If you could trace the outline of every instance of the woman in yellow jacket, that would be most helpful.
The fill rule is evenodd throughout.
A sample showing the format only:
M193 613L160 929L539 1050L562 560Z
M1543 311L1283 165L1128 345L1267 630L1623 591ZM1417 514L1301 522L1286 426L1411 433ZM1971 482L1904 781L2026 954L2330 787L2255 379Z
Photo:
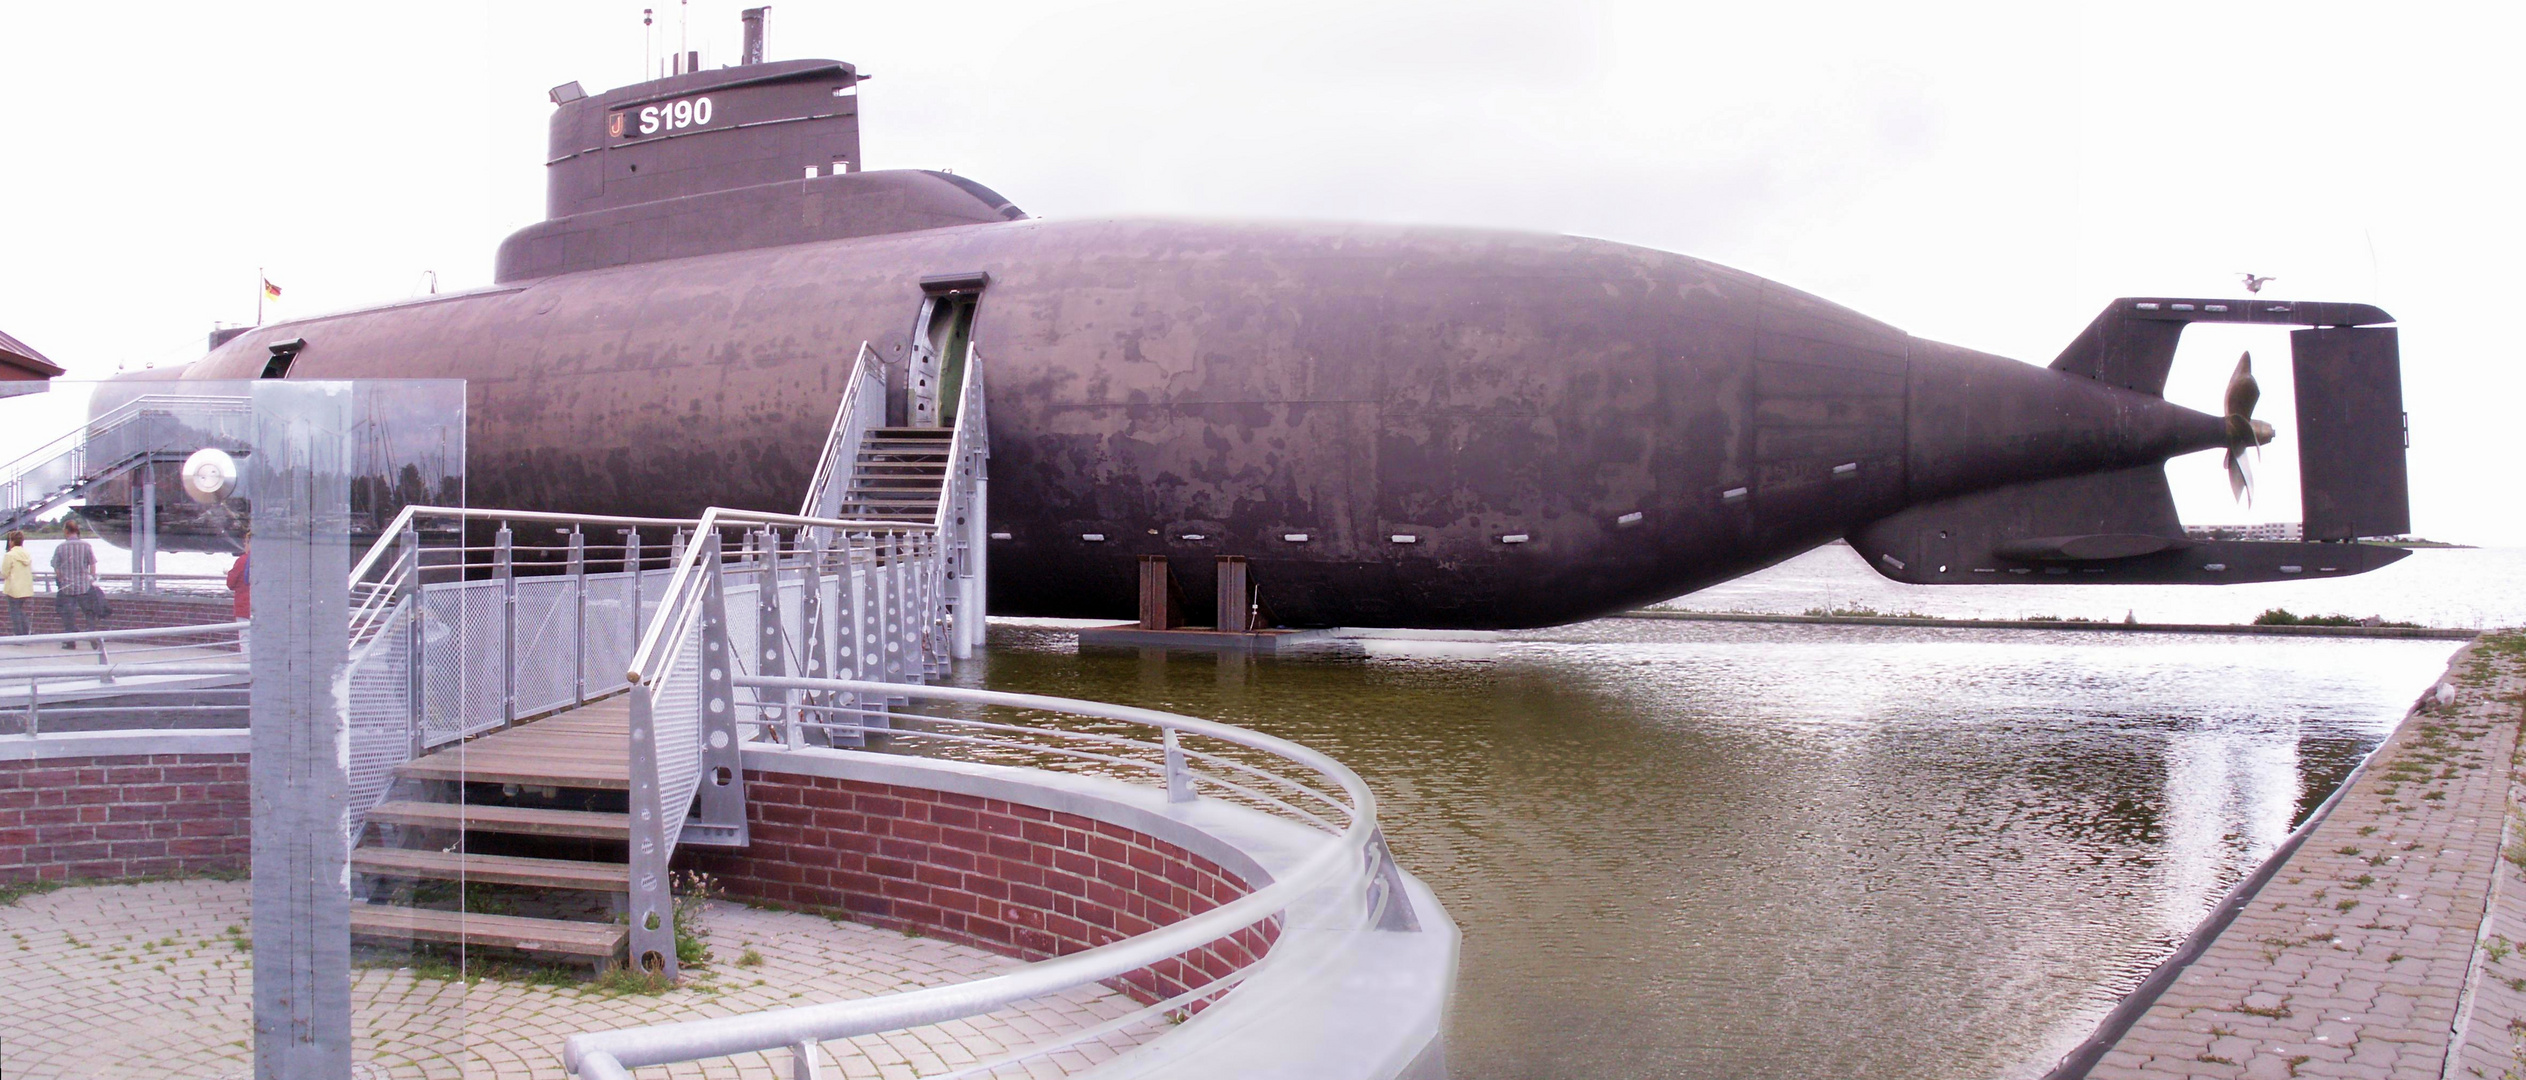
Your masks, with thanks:
M23 636L31 632L27 606L34 591L31 553L25 546L25 533L21 530L12 530L7 534L5 555L0 555L0 592L6 595L13 634Z

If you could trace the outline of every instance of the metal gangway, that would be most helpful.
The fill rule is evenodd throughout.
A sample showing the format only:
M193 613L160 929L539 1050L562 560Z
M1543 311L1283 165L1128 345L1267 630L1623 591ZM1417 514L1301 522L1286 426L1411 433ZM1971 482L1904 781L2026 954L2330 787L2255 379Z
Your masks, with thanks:
M627 789L626 820L533 818L533 825L629 839L621 889L630 912L630 958L671 979L677 974L667 865L678 846L746 843L740 743L765 737L853 746L862 737L800 726L800 707L832 707L830 696L736 685L735 679L798 677L918 685L938 676L982 639L985 422L980 379L970 378L930 474L934 494L927 520L867 519L715 508L689 520L428 506L406 507L354 566L349 581L350 830L354 869L380 877L461 877L490 867L525 883L587 884L594 872L411 854L369 823L387 805L386 823L417 824L445 817L430 801L463 799L461 770L423 760L446 746L499 744L507 781L541 789ZM884 378L872 352L863 346L807 502L813 508L841 498L882 429ZM573 731L569 747L498 734L540 718L546 735ZM368 911L378 932L434 933L421 915L394 920ZM736 727L736 714L768 710L791 719L769 731Z

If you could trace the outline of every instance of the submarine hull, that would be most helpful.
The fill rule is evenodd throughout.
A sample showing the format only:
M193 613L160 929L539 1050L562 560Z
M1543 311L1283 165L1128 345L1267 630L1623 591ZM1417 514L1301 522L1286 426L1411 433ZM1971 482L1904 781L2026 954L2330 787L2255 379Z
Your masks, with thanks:
M472 502L596 513L691 516L709 504L792 511L810 479L845 378L863 341L900 369L923 297L922 277L983 274L972 352L985 373L991 429L992 611L1005 615L1130 618L1138 556L1163 554L1195 597L1220 554L1248 557L1264 608L1281 624L1504 628L1556 624L1678 595L1782 560L1905 504L1906 388L1925 342L1806 294L1698 259L1608 242L1514 233L1367 226L1027 220L741 251L565 274L432 300L266 327L232 340L186 371L186 378L254 378L276 340L303 338L289 378L447 377L467 379Z

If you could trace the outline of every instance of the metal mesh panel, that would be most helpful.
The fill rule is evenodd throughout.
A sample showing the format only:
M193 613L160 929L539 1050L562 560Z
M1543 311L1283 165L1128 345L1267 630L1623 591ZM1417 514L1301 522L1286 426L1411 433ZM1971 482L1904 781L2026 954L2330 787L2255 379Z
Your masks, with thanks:
M641 572L641 596L642 610L640 620L640 633L646 634L673 577L673 569L656 569Z
M364 824L365 813L383 798L392 782L394 769L410 758L410 600L401 600L387 612L382 631L354 655L349 666L349 781L350 837L356 840Z
M788 661L788 674L795 676L804 673L805 667L806 627L804 617L804 595L806 584L801 575L793 573L783 576L777 601L784 651Z
M502 675L505 629L500 582L493 581L436 583L424 587L424 712L421 724L425 749L495 728L504 722L504 685Z
M840 678L840 667L850 666L852 621L843 607L849 597L847 582L849 568L845 564L839 574L829 573L823 577L820 607L827 675Z
M621 688L634 646L635 622L629 607L633 577L627 573L591 574L584 578L586 647L583 662L583 677L590 695Z
M533 715L574 704L578 668L575 579L561 576L517 579L517 628L519 642L513 658L516 666L514 678L517 716Z
M759 674L761 667L757 634L760 622L758 608L759 574L751 571L737 572L731 570L723 579L728 622L728 640L732 643L734 655L733 672L741 677ZM756 691L749 689L738 689L731 704L740 710L739 719L753 719Z
M678 842L701 776L701 697L699 693L701 636L699 619L695 620L693 631L685 635L664 677L659 681L652 705L653 736L658 760L661 819L668 851L672 851Z

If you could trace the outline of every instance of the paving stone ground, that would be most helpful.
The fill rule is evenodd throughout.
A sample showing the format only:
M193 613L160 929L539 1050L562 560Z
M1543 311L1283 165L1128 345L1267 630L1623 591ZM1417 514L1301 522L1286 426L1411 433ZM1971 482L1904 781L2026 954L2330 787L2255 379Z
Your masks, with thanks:
M2456 690L2452 704L2417 707L2354 780L2330 814L2237 918L2088 1074L2100 1080L2182 1077L2229 1078L2350 1077L2380 1080L2526 1078L2526 878L2518 829L2526 793L2517 755L2521 709L2526 706L2526 632L2488 635L2456 654L2444 684Z
M159 1077L212 1080L250 1076L251 964L242 942L249 933L250 886L246 882L182 881L77 887L31 896L0 909L0 1076L12 1080L97 1080ZM979 949L813 916L713 902L703 916L713 959L686 987L661 994L626 995L485 979L470 982L424 977L407 968L365 967L354 974L354 1035L363 1077L562 1080L562 1041L573 1033L876 995L975 978L1011 969L1017 962ZM1087 1030L1138 1008L1122 995L1094 986L994 1014L826 1046L826 1076L899 1080L954 1072L1057 1034ZM1000 1078L1060 1076L1108 1059L1152 1033L1140 1027L995 1071ZM643 1071L642 1076L788 1080L788 1053L773 1052ZM761 963L741 963L749 949Z

